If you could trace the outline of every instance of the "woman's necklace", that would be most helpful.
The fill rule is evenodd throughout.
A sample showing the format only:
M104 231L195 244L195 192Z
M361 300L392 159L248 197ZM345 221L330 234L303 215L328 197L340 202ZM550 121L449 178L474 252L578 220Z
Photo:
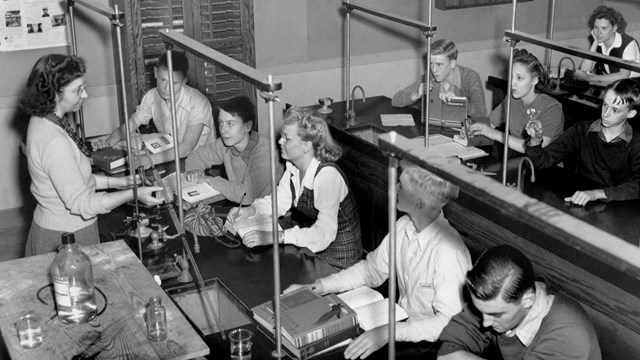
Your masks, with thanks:
M76 132L66 120L67 119L59 117L56 113L50 113L44 117L51 122L56 124L66 131L67 133L76 144L80 150L85 156L90 157L91 155L91 150L86 144L78 135Z

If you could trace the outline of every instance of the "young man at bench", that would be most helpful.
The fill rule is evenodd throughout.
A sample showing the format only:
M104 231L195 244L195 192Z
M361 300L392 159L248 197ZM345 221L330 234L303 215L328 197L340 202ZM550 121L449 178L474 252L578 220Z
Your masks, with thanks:
M536 281L532 264L526 256L512 246L500 245L489 249L481 255L466 277L466 287L470 294L471 301L460 314L453 317L440 336L442 344L438 354L438 360L475 359L484 359L489 351L499 352L503 360L535 359L540 360L598 360L602 358L598 340L594 328L583 309L576 302L561 294L554 294L544 282Z

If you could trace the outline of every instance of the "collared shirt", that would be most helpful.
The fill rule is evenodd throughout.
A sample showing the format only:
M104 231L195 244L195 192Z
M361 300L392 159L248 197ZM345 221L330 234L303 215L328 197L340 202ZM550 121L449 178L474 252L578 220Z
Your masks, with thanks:
M297 205L303 187L314 190L314 206L319 211L316 222L310 227L302 228L295 226L284 231L284 242L301 247L306 247L314 253L324 250L335 240L338 229L338 213L340 204L348 194L348 187L340 173L333 167L323 167L316 177L316 171L321 162L313 158L310 163L303 178L301 178L300 171L291 162L287 162L285 171L277 187L278 216L284 215L291 207L292 202ZM253 205L258 213L271 214L271 195L253 201ZM295 199L291 191L290 183L294 183Z
M607 141L603 131L603 126L602 128L601 120L596 120L589 126L588 132L595 132L599 134L600 139L605 142L609 142L611 143L619 141L625 141L629 145L633 137L633 129L627 121L624 125L623 131L617 136L609 141Z
M194 149L206 144L214 139L216 135L211 105L208 99L196 89L192 88L187 85L183 85L180 94L177 95L176 104L176 112L178 132L177 141L181 142L189 126L201 123L205 126ZM145 94L140 104L131 118L134 124L148 124L152 118L157 128L160 133L173 134L170 105L159 95L156 87Z
M622 59L625 60L640 63L640 50L637 45L636 41L633 41L624 49ZM611 50L615 48L619 48L622 44L622 38L621 33L615 32L614 37L614 41L611 47L607 48L604 43L597 43L602 48L603 54L609 56ZM640 73L631 72L630 77L635 77L640 76ZM608 74L610 73L610 69L608 64L603 64Z
M553 303L555 296L547 293L545 284L541 282L535 282L536 296L534 303L525 317L516 328L506 332L505 335L510 337L511 336L516 335L525 347L529 346L535 337L540 327L543 320L549 312Z
M409 216L405 215L397 221L396 230L397 251L396 255L399 304L410 316L406 322L396 323L396 341L436 341L451 317L462 310L462 288L466 273L471 267L470 255L460 236L441 213L438 218L419 233ZM319 280L326 292L342 292L363 286L376 287L388 279L389 247L389 236L386 236L380 245L362 261L338 273Z

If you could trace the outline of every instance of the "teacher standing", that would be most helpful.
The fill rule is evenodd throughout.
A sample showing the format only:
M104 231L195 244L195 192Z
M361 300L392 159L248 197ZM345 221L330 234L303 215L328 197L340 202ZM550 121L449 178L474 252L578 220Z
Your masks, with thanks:
M111 192L97 191L111 188L121 189L134 185L131 177L110 177L92 174L90 158L91 150L77 133L75 123L66 116L80 109L84 100L88 97L85 87L85 63L79 57L59 54L50 54L40 58L33 67L19 105L30 117L27 133L26 153L31 181L31 191L37 201L24 255L29 256L55 251L60 244L62 233L74 232L76 242L82 245L99 244L97 215L108 212L134 198L133 189ZM138 187L138 198L147 205L159 205L163 201L154 195L161 187Z

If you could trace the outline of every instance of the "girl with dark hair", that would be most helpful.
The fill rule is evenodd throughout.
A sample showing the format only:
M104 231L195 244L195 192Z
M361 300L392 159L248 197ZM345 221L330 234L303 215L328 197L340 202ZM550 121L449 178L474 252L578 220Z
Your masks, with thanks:
M109 192L96 191L110 188L121 189L131 186L133 182L131 177L114 178L92 174L89 148L76 133L75 123L66 114L79 110L87 95L84 76L86 70L83 60L75 56L52 54L40 58L33 67L20 103L21 108L30 116L25 152L28 160L28 169L32 180L31 191L38 202L27 240L25 255L30 256L55 251L60 244L62 233L71 232L75 234L76 242L83 245L99 243L97 216L134 199L132 190ZM138 198L149 206L163 202L152 195L160 187L139 187Z
M550 96L541 92L548 86L549 80L545 68L537 58L526 50L520 50L516 49L513 61L513 70L511 82L512 97L510 113L509 138L509 148L523 154L526 134L525 125L532 119L540 120L544 129L545 137L542 146L545 146L562 133L564 128L564 117L561 104ZM471 136L482 135L497 142L504 143L505 133L499 127L503 129L506 121L506 105L507 99L505 98L502 103L491 112L490 119L491 126L478 122L469 127Z
M356 203L345 176L335 162L340 158L342 152L340 147L334 142L325 121L310 110L292 107L285 113L282 136L279 141L282 158L287 161L285 172L277 186L278 216L284 215L287 211L291 211L291 222L282 225L285 230L280 233L280 242L307 248L329 264L339 269L347 268L360 260L362 253L360 226ZM258 213L271 214L271 197L256 199L250 207L232 209L229 216L235 222L239 222ZM272 231L251 231L244 236L243 243L249 247L272 244L274 240Z
M185 165L187 180L194 182L206 182L223 195L226 199L238 203L251 204L254 199L271 194L271 179L269 167L269 139L262 135L252 130L256 118L253 104L247 96L239 96L223 102L219 108L218 118L220 138L198 148L187 157ZM212 166L224 164L227 179L220 176L206 176L204 171ZM283 166L277 161L276 176L278 180L283 172Z
M640 62L640 50L637 41L632 37L625 33L627 24L622 14L614 9L606 6L600 6L594 10L589 19L588 25L591 30L590 35L592 39L592 43L589 50L601 54L615 57L634 62ZM584 59L580 66L580 70L576 71L576 76L580 79L605 85L613 81L640 75L629 70L619 68L614 66L591 60Z

